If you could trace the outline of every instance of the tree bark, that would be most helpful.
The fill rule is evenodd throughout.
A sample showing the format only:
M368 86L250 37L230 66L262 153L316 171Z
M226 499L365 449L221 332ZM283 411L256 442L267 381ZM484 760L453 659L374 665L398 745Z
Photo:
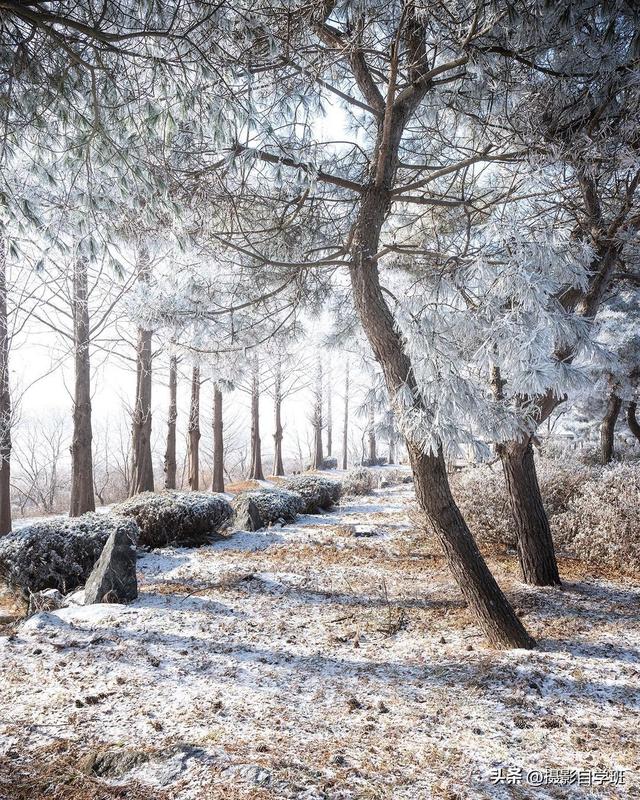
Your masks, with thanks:
M176 489L176 478L177 468L176 445L177 401L177 356L171 354L169 365L169 403L167 423L167 431L166 448L164 462L164 470L165 476L164 485L166 489Z
M224 492L225 488L224 483L224 451L223 428L223 415L222 411L223 407L222 393L218 386L214 384L213 397L213 471L211 492Z
M314 440L314 447L311 467L315 470L321 469L324 460L323 453L323 441L322 437L323 427L323 372L321 356L318 356L314 394L313 426Z
M261 451L260 423L259 410L260 388L259 364L257 359L253 367L251 398L251 461L249 478L256 480L264 480Z
M396 457L395 453L396 451L396 438L395 434L391 433L389 437L388 444L388 463L391 465L395 463Z
M200 425L200 370L199 366L194 366L192 371L191 390L191 398L188 428L188 480L191 490L195 491L199 490L199 444L201 436Z
M523 442L511 442L499 446L498 451L502 464L516 533L518 557L523 579L527 584L541 586L552 586L561 584L548 517L544 508L536 473L532 442L530 438Z
M377 446L375 428L375 417L373 405L371 405L368 412L367 440L368 442L368 458L370 465L375 465L377 458Z
M637 419L636 412L636 401L630 401L627 411L627 419L628 425L631 431L638 441L640 442L640 424Z
M344 416L342 438L342 469L346 470L348 466L348 433L349 411L349 362L347 359L345 371L345 382L344 405Z
M72 308L73 322L74 366L75 371L73 413L73 432L71 448L71 487L69 516L77 517L87 512L95 510L92 452L91 372L90 371L90 325L88 303L88 285L87 262L82 258L76 258L73 267L73 304Z
M154 482L151 446L152 414L151 408L152 392L152 332L139 326L137 334L136 355L136 395L132 423L132 448L131 495L146 491L154 491ZM146 285L150 280L150 257L146 245L141 245L138 252L138 281Z
M282 476L285 474L283 464L282 450L283 434L283 428L281 416L282 396L282 381L281 362L278 358L276 365L276 371L274 389L274 435L274 457L273 476Z
M9 533L12 527L10 471L12 443L11 438L12 416L9 375L9 352L10 348L7 303L6 260L6 245L4 239L0 237L0 536Z
M332 387L331 364L329 359L327 366L326 386L327 406L327 419L326 423L327 435L327 446L326 451L327 457L332 457L333 438L332 419Z
M614 454L614 438L615 428L621 407L622 401L614 387L610 392L607 401L606 411L601 426L600 436L601 446L601 462L604 466L612 461Z

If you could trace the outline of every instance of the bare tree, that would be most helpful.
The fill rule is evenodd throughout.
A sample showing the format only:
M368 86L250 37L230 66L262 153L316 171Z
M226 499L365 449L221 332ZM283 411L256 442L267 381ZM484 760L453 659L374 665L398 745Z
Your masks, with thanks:
M260 435L260 363L258 357L254 356L252 367L251 380L251 455L249 475L248 478L256 480L264 480L264 475L262 463L261 438Z
M315 381L313 393L313 398L314 402L312 419L313 437L313 448L311 464L312 469L317 470L322 468L324 459L323 449L323 373L322 356L318 353L316 365Z
M213 391L213 413L212 417L213 431L213 466L211 492L224 492L225 488L224 483L224 449L223 406L223 398L221 390L218 384L214 384Z
M348 464L348 441L349 419L349 391L350 387L349 364L349 359L347 358L345 369L344 407L343 429L342 442L342 469L346 471Z
M86 512L95 510L92 445L91 390L90 342L91 338L88 298L88 269L86 259L77 256L73 264L73 296L72 300L73 320L73 343L75 367L75 375L73 405L73 436L70 450L72 465L71 479L70 516L77 517Z
M165 476L164 485L166 489L176 489L176 472L177 468L176 449L177 398L178 366L177 356L171 353L169 364L169 403L167 419L167 433L164 463L164 470Z
M196 492L199 488L199 445L201 436L200 425L200 390L201 386L200 377L200 366L194 365L192 369L191 388L191 397L188 427L188 480L190 488Z
M152 383L152 332L139 325L137 334L136 357L136 394L132 420L132 443L131 496L141 492L154 490L153 465L151 447L152 413L151 405ZM145 243L139 243L137 257L137 280L141 285L149 284L151 275L151 266L148 248Z

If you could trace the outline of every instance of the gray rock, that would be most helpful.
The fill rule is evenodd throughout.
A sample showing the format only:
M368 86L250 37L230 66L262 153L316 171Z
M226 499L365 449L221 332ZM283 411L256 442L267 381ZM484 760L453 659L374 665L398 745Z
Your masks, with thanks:
M78 768L85 774L108 778L118 778L149 761L149 755L143 751L133 749L116 748L91 751L80 763Z
M89 604L105 602L124 603L134 600L138 595L136 572L136 552L135 541L123 530L116 530L111 533L97 562L87 581L85 589L85 604Z
M64 596L56 589L51 589L33 593L29 599L29 603L28 614L33 614L44 611L54 611L64 607L66 605Z

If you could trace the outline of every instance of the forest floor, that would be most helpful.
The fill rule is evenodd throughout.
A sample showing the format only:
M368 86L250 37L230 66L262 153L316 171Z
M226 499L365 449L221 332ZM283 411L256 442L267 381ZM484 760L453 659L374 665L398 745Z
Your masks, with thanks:
M321 516L302 517L298 524L256 533L238 533L205 548L155 551L139 559L140 597L130 605L77 606L32 616L0 639L0 797L4 800L111 798L169 798L183 800L373 799L569 798L640 797L640 583L593 571L573 561L563 561L564 589L531 589L520 584L514 557L489 555L490 565L540 646L536 651L495 652L487 648L440 556L410 522L414 491L406 485L381 490ZM119 778L98 779L89 766L107 763Z

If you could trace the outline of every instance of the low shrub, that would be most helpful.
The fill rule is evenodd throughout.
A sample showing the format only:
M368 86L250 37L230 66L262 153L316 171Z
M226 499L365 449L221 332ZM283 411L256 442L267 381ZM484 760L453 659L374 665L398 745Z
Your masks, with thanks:
M26 598L32 593L49 589L56 589L63 594L71 591L84 584L100 554L110 534L115 530L124 530L134 542L138 536L138 527L135 521L100 513L89 513L77 518L61 517L35 523L17 530L0 538L0 578L10 590Z
M342 486L343 494L347 496L359 496L371 494L377 485L377 480L373 472L369 469L365 467L356 467L346 473L342 479Z
M140 529L139 544L152 548L171 546L196 546L208 543L213 535L218 532L233 515L233 510L226 498L218 494L199 492L166 491L161 493L145 492L137 495L113 507L113 513L127 517L133 517Z
M342 488L339 482L316 475L301 475L285 481L284 488L302 496L302 513L312 514L324 509L330 508L340 500Z
M580 559L604 564L623 569L632 568L637 570L640 565L640 465L636 463L617 463L594 472L593 476L581 484L579 491L571 499L565 512L550 519L555 541L569 549Z
M234 511L234 527L243 530L255 531L279 521L292 523L305 505L300 494L283 489L263 489L242 493L233 500L232 504Z

